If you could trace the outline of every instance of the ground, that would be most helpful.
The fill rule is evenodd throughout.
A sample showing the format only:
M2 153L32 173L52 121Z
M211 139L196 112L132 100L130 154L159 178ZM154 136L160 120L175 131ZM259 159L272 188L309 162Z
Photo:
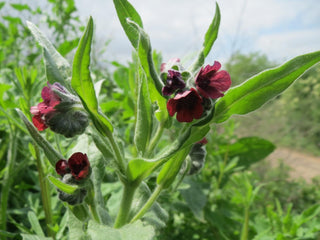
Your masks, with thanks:
M320 157L318 157L299 152L291 149L285 148L277 148L272 154L267 157L271 161L272 165L272 166L276 166L278 162L279 159L283 160L283 162L287 165L292 168L291 175L292 178L302 178L306 180L307 182L311 182L311 179L315 177L320 175Z

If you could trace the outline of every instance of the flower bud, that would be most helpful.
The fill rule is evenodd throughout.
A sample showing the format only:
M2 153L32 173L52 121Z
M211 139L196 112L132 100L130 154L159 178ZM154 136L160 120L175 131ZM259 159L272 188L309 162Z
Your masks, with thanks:
M52 85L48 83L48 87L43 87L41 95L44 101L35 106L31 107L30 111L34 115L32 121L39 131L42 131L49 127L53 131L60 134L64 135L66 137L72 137L78 134L82 134L85 130L89 122L87 113L83 110L82 106L78 97L72 94L65 88L61 84L57 83L52 84Z

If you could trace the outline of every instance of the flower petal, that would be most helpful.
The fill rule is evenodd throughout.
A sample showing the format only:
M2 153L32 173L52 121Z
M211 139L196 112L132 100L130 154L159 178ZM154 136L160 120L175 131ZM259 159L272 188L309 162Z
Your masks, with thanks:
M46 129L47 128L49 127L45 124L45 122L42 118L42 114L37 114L39 115L36 115L32 117L32 121L35 127L40 131L42 131Z

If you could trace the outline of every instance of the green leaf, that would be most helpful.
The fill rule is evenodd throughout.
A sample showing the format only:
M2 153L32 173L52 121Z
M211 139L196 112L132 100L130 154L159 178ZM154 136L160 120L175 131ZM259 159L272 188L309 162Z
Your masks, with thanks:
M27 25L32 34L35 38L38 43L43 47L44 52L44 56L46 68L46 72L47 80L52 84L55 82L59 82L70 90L70 85L69 78L71 74L71 69L69 64L67 60L63 58L60 54L54 47L44 34L31 22L27 21Z
M184 183L187 183L189 187L188 188L184 188L179 190L187 205L197 219L203 222L205 221L204 217L204 213L203 210L206 204L207 200L207 198L203 190L203 184L200 183L189 177L184 180Z
M162 228L166 226L166 223L168 219L168 213L161 207L159 203L155 202L152 206L150 211L148 211L144 216L142 221L147 222L151 225L155 227ZM145 204L147 200L148 200L152 193L149 188L147 184L144 182L142 182L137 190L135 194L134 200L133 200L129 219L132 219L139 211Z
M172 156L169 161L165 163L165 164L158 175L157 180L157 184L163 186L161 187L166 188L170 187L180 170L182 164L185 159L190 151L191 147L192 146L190 146L186 148L181 150Z
M152 108L147 84L147 80L144 72L140 71L139 70L140 74L138 76L138 96L137 103L136 118L136 122L134 138L134 142L140 156L145 152L146 146L149 141L152 128Z
M137 221L132 224L128 224L123 227L119 229L115 229L104 225L100 225L97 223L93 221L89 221L87 232L91 238L91 239L100 240L105 240L107 235L108 240L109 239L116 240L152 240L155 235L155 234L154 230L152 226L148 225L145 226L141 221Z
M51 165L55 168L55 163L61 159L64 159L64 157L52 147L50 143L44 138L41 135L31 122L30 122L20 109L16 109L17 112L20 117L21 118L34 141L42 148Z
M205 37L203 45L203 53L205 58L207 57L214 43L217 38L219 29L221 16L220 11L218 4L217 2L216 4L216 8L214 17L205 35Z
M191 68L191 72L196 72L204 63L205 59L208 55L214 43L217 38L219 29L221 16L220 11L218 4L217 2L216 4L216 8L214 17L205 35L205 38L203 44L203 48L199 54L197 60L193 64Z
M21 234L23 240L52 240L52 238L41 236L34 235L28 234Z
M28 219L33 230L39 237L45 237L44 233L42 229L38 219L34 212L30 211L29 211L27 215L28 215Z
M136 158L129 161L127 168L127 174L128 178L132 181L141 181L148 176L155 170L160 166L166 162L175 154L180 150L189 147L196 142L202 140L205 135L209 132L210 128L208 125L198 127L196 126L191 126L183 133L179 134L179 136L170 146L157 156L152 159Z
M4 7L5 3L6 2L0 2L0 10Z
M262 72L246 81L242 84L229 90L225 95L225 96L219 99L216 104L213 122L220 123L226 121L231 116L235 114L243 115L255 110L271 99L277 96L287 88L307 70L320 61L320 51L299 56L287 62L279 67Z
M19 11L27 10L31 11L30 7L26 4L10 4L12 8L13 8Z
M138 46L139 37L139 33L128 24L127 21L128 18L135 22L136 23L142 28L143 28L143 24L140 16L133 6L126 0L113 0L117 13L118 17L123 28L128 38L132 44L134 48L137 48Z
M252 164L261 160L262 160L275 150L275 145L268 141L264 139L256 137L246 137L240 139L236 142L230 145L223 145L219 146L219 151L215 152L214 155L219 155L226 156L230 159L237 157L239 158L236 166L243 166L247 168Z
M93 22L92 17L90 17L84 34L81 39L78 47L74 57L73 63L71 85L76 92L80 98L85 108L90 115L94 124L101 134L105 135L107 131L113 131L113 128L108 118L99 110L98 103L95 92L94 85L92 81L89 68L90 64L90 56L92 40L93 32Z
M79 186L75 185L70 185L63 182L59 180L52 176L48 176L48 177L52 184L62 191L68 194L73 194L75 191L79 189Z

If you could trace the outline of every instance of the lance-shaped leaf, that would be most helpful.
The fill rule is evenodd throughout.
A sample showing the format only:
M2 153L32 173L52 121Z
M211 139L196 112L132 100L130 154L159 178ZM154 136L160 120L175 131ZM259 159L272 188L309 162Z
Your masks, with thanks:
M63 182L59 180L52 176L48 176L49 179L53 185L62 191L68 194L72 194L76 192L75 191L79 189L79 186L75 185L70 185Z
M20 109L16 109L17 112L24 123L31 136L36 143L42 148L46 156L53 167L55 167L56 162L60 160L60 159L64 159L64 157L52 147L48 141L44 138L41 135L31 122L30 122Z
M162 188L167 188L172 184L180 170L181 166L183 162L187 156L191 148L191 146L181 150L172 156L170 160L164 165L159 174L157 178L157 184L162 186Z
M52 84L55 82L59 82L70 90L70 82L66 81L69 79L71 73L71 69L69 64L67 60L63 58L44 34L32 23L27 21L27 25L33 35L38 43L43 47L44 58L46 67L46 72L47 80Z
M218 4L217 2L216 4L215 15L205 35L205 36L203 44L203 48L199 54L197 59L193 65L192 66L192 70L190 71L194 72L198 70L204 63L206 57L207 57L211 50L214 43L217 38L219 29L221 16L220 11Z
M267 70L256 75L246 81L242 84L229 90L225 95L217 101L215 108L215 114L213 120L214 122L219 123L226 121L231 116L235 114L239 114L241 115L246 114L259 108L266 102L280 94L287 88L307 70L320 61L320 51L315 52L299 56L274 69Z
M149 141L151 133L152 127L152 114L151 110L152 110L149 93L147 84L147 80L144 72L140 70L138 76L138 96L137 101L136 122L134 140L135 145L140 155L141 155L145 152L146 146Z
M91 77L89 68L90 64L90 56L91 48L93 33L93 21L91 17L90 17L84 34L81 39L74 57L72 71L72 75L71 84L73 88L76 92L80 98L85 108L88 112L94 124L101 134L105 135L107 131L113 131L113 128L108 118L100 112L96 96L93 82Z
M237 166L242 166L248 168L252 164L262 160L275 150L275 145L268 141L264 139L256 137L244 137L246 138L241 138L233 144L225 145L220 145L219 150L213 153L213 155L217 155L226 156L231 159L238 157Z
M126 0L113 0L117 13L118 17L123 28L127 36L134 48L137 48L138 46L139 37L139 33L128 24L127 21L128 18L135 22L142 28L143 28L143 24L140 16L133 6Z

